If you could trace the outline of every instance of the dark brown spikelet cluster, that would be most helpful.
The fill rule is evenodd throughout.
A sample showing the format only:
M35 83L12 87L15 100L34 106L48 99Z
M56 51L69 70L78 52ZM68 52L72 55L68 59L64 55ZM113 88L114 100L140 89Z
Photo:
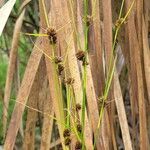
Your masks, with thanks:
M92 20L90 15L87 15L86 19L87 17L86 21L86 25L89 26L90 26Z
M82 18L84 23L85 24L87 25L85 26L90 26L92 21L92 17L93 16L87 15Z
M50 44L56 44L57 42L57 34L55 29L53 28L48 28L47 30L47 34L49 38Z
M58 64L58 75L61 75L63 70L64 70L64 68L63 64Z
M57 55L54 59L54 62L57 64L62 62L62 58L58 56Z
M69 85L73 84L75 80L73 78L69 78L64 82Z
M77 111L81 110L81 106L78 102L76 105L76 111L79 112Z
M71 140L68 136L67 138L65 138L64 144L67 146L69 146L71 142Z
M63 133L64 138L69 137L70 137L71 131L69 129L65 129Z
M76 55L77 59L81 61L84 61L85 57L85 52L81 50L77 52Z
M88 65L89 64L86 59L86 52L85 52L81 50L76 53L76 57L79 61L83 61L82 62L83 67L84 65Z
M77 141L75 145L75 150L81 150L82 148L82 143L79 141Z
M81 124L77 124L77 126L76 127L78 132L81 133L82 132L82 128Z
M65 139L64 144L67 146L69 146L71 142L70 135L71 135L71 131L70 130L66 128L63 133L63 135Z

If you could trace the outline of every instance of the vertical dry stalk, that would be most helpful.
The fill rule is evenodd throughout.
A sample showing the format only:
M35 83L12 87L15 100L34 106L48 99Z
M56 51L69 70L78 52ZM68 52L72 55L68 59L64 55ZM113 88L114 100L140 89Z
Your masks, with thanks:
M35 129L37 118L37 112L36 112L33 110L28 109L27 114L27 118L25 131L25 135L24 139L23 148L25 150L31 150L35 148ZM35 78L32 89L31 90L27 104L29 106L33 108L37 109L37 104L39 97L39 82L40 82L38 77L39 73L39 71Z
M43 150L47 150L49 149L51 144L50 143L52 134L53 124L53 119L48 116L44 115L43 122L42 130L41 141L40 149ZM43 101L44 109L43 107L43 112L47 114L49 114L49 115L54 117L54 113L52 100L50 96L49 89L48 85L49 87L47 80L48 82L47 78L45 78L43 84L42 89L40 93L39 99L41 100L39 101ZM44 73L46 74L46 69Z
M117 109L119 120L121 128L123 140L124 144L125 150L132 150L132 144L130 136L129 129L127 121L125 109L122 96L120 85L117 72L115 72L114 79L114 85L115 89L114 91L115 101Z
M113 50L112 28L112 9L111 0L109 0L105 2L104 1L102 2L103 12L103 16L104 20L103 22L104 26L103 33L103 37L105 53L105 72L106 80L109 79L109 75L112 67L112 65L114 62L113 57L113 53L112 48ZM107 111L108 111L109 118L110 122L110 128L111 134L108 136L112 136L111 137L109 141L110 142L114 145L114 148L116 144L116 140L114 134L114 125L113 121L115 108L114 103L111 103L111 104ZM113 80L112 78L111 86L109 90L109 95L106 97L111 100L114 99L113 90ZM106 83L107 86L107 80ZM112 138L113 137L115 138Z
M64 139L63 134L65 121L64 118L63 105L63 101L61 92L61 88L59 82L59 80L54 63L50 62L49 58L45 57L47 73L48 74L49 86L49 91L50 89L51 96L53 103L56 117L58 122L59 122L58 125L60 136L63 148L65 148L64 143L63 144ZM47 38L43 39L43 45L42 50L44 47L44 50L43 50L48 56L52 56L52 47L50 47L48 38L46 39ZM40 13L41 23L42 27L46 28L47 27L46 20L42 4L42 1L40 1L40 6L39 4L40 9ZM50 4L49 5L50 7Z
M37 47L34 47L33 51L29 59L24 76L21 86L18 93L17 100L15 101L18 101L25 105L20 105L21 104L17 103L15 105L14 110L12 114L11 119L5 141L4 148L6 150L12 150L14 147L15 141L20 124L21 120L25 107L25 106L26 103L29 95L35 78L38 68L39 65L43 54L37 50ZM41 44L41 41L39 37L36 42L36 45L40 48Z
M140 49L137 37L137 33L135 29L134 14L132 13L129 18L127 23L128 33L129 42L130 56L130 62L131 80L132 81L131 88L133 84L137 88L136 92L134 88L132 88L132 90L137 96L138 103L139 107L139 113L140 137L140 148L143 149L148 149L148 139L147 130L147 126L146 121L147 123L146 114L146 109L145 105L144 90L143 79L142 68L140 52ZM130 5L130 1L128 0L126 2L126 8L128 9ZM134 98L136 98L135 96Z
M104 84L104 77L103 60L103 54L102 45L101 41L102 42L101 28L101 24L100 7L100 2L97 0L94 1L92 0L91 1L92 12L91 17L92 23L91 25L93 26L94 38L92 42L91 40L91 43L93 46L95 50L95 57L93 57L97 59L92 61L97 61L96 65L97 65L94 72L96 71L97 79L97 87L96 91L98 91L98 96L101 96L103 94Z
M15 71L15 67L17 55L18 44L19 42L20 33L22 25L25 12L25 9L24 9L17 20L15 26L13 35L13 39L11 48L10 52L9 65L8 65L6 81L4 97L4 101L3 118L3 132L5 137L6 129L8 114L8 107L11 91L12 84L13 78Z
M148 31L147 32L146 25L144 19L144 18L143 16L142 23L142 30L143 28L142 33L143 39L142 37L143 43L143 51L144 63L144 67L146 82L147 91L148 95L149 102L150 104L150 80L149 76L150 72L150 61L149 57L150 59L150 55L149 51L150 51L147 35Z

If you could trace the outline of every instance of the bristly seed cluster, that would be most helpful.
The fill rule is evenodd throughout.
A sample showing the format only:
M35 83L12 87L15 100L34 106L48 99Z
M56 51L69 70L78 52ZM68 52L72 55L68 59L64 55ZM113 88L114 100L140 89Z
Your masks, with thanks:
M57 69L58 75L61 75L63 70L64 70L64 66L62 62L62 58L58 56L55 56L53 60L54 63L57 64Z
M62 58L58 56L55 56L54 61L57 65L58 64L62 62Z
M89 26L90 26L92 20L90 15L87 15L86 23L88 27Z
M50 44L56 44L57 42L57 34L55 29L53 28L48 28L47 30L47 34L49 38Z
M70 135L71 135L71 131L69 129L65 129L63 133L63 135L65 139L64 144L67 146L69 146L71 142Z
M92 21L92 16L88 15L87 15L83 17L82 16L83 22L87 25L85 26L90 26L90 25Z
M83 61L85 57L85 52L81 50L77 52L76 55L77 59L81 61Z
M58 75L61 75L63 70L64 70L64 68L63 64L58 64Z
M80 62L81 60L83 65L88 65L88 62L86 60L86 52L81 50L76 53L76 57Z
M69 85L72 85L73 84L75 80L72 78L67 78L69 79L65 80L65 83Z
M79 141L77 141L75 145L75 150L81 150L82 148L82 143Z
M77 111L81 110L81 104L77 103L76 106L76 111L79 112Z
M71 133L72 132L68 129L65 129L63 133L63 136L66 137L70 137Z
M66 137L64 143L67 147L68 146L71 144L71 140L68 136L67 139Z
M82 132L82 128L81 124L77 124L77 126L76 127L78 132L81 133Z

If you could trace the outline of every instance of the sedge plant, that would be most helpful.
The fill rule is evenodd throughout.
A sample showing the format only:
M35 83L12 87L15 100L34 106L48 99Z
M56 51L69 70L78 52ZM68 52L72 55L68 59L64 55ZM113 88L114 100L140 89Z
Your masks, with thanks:
M124 2L124 0L122 0L122 2L119 14L118 20L116 22L114 31L113 46L112 44L111 56L109 65L108 70L108 74L106 80L103 96L99 98L101 101L101 106L99 115L99 119L97 127L97 132L99 132L100 126L104 111L105 107L105 104L107 100L109 92L109 88L110 89L113 78L114 72L115 72L117 57L117 55L115 51L117 38L119 31L120 30L122 25L124 24L132 9L135 2L135 0L133 0L129 9L125 15L126 16L122 17ZM94 148L96 143L96 138L94 142Z

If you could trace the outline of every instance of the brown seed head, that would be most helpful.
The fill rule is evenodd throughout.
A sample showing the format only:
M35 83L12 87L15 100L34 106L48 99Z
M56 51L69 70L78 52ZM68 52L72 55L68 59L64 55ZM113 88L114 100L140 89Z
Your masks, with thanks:
M76 111L77 111L81 110L81 106L78 102L76 105Z
M69 78L64 82L70 85L74 83L74 79L73 78Z
M77 141L75 145L75 150L81 150L82 148L82 143L79 141Z
M77 124L76 129L77 127L77 131L81 133L82 132L82 128L81 124Z
M63 70L64 70L64 66L62 64L58 64L58 74L61 75Z
M47 34L50 36L52 36L56 35L56 30L53 28L48 28L47 30Z
M54 36L49 38L50 40L51 45L52 44L56 44L57 42L57 36Z
M55 30L55 29L52 28L48 28L47 31L47 35L49 36L50 44L56 44L57 42L57 34Z
M85 52L81 50L82 51L77 52L76 55L77 59L81 61L83 61L85 57Z
M58 56L57 55L54 59L54 62L57 64L61 62L62 62L62 58Z
M63 133L64 138L65 137L69 137L70 135L70 130L69 129L65 129Z
M87 20L86 21L88 27L90 25L92 20L90 15L87 15Z
M64 142L64 143L66 146L70 145L71 141L72 140L68 137L67 137Z

